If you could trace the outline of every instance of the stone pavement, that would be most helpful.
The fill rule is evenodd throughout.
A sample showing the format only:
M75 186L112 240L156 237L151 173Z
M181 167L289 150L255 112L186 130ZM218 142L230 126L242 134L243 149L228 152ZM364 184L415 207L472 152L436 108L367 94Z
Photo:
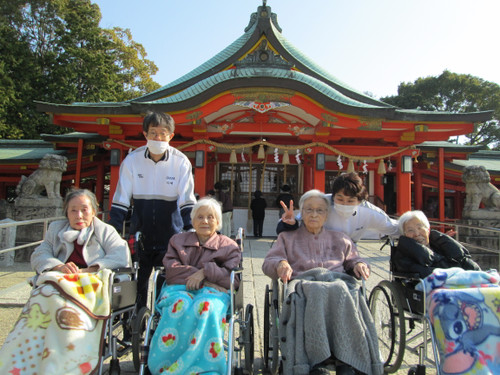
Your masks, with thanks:
M244 241L243 263L244 269L243 281L245 305L250 304L254 305L255 313L254 323L255 327L255 363L256 373L260 374L264 373L262 369L263 347L262 340L263 336L262 332L264 319L263 315L264 293L266 285L270 282L269 278L262 273L261 266L263 261L275 238L259 238L247 237ZM7 269L0 269L0 346L4 343L6 337L16 321L23 305L29 297L30 287L25 280L34 275L27 263L18 263ZM370 262L372 269L372 275L366 283L367 293L381 280L388 278L389 270L389 247L380 250L381 245L380 241L359 241L358 247L362 256ZM131 354L120 359L121 374L135 374ZM407 353L405 355L405 361L397 374L407 374L409 367L418 364L418 357ZM436 371L428 364L428 375Z

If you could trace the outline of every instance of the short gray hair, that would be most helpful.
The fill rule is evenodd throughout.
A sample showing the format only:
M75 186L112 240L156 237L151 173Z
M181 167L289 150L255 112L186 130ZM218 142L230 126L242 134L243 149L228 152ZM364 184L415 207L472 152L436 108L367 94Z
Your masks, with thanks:
M408 211L406 212L400 217L398 222L400 234L404 236L404 227L407 222L413 219L417 219L424 225L427 230L430 229L430 224L428 219L424 213L422 211L418 210L413 210L415 211Z
M302 195L299 201L299 208L302 214L302 212L303 206L305 202L306 201L311 198L318 198L323 199L327 207L329 213L331 207L331 203L327 196L322 192L321 191L316 189L313 189L308 191Z
M222 227L222 207L220 202L213 198L209 197L203 197L195 203L191 212L190 216L192 222L196 215L199 209L203 207L208 207L214 214L218 223L216 230L220 231Z
M65 216L67 217L67 212L69 203L72 199L80 196L84 196L88 198L91 205L95 214L97 214L99 209L99 205L96 197L94 193L87 189L72 189L66 194L65 199L63 205L63 211Z

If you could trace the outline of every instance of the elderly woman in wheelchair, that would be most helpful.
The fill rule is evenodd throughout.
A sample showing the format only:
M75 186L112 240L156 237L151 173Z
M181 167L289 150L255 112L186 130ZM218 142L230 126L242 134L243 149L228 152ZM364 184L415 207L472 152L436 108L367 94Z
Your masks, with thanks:
M241 257L240 249L235 241L216 232L222 227L222 216L220 203L212 198L203 198L196 203L191 213L192 224L195 231L177 234L171 238L167 252L163 260L165 271L165 282L157 300L156 309L160 312L161 317L151 341L148 363L149 371L153 374L168 372L183 374L207 372L214 373L226 373L226 360L223 346L224 328L231 297L229 292L231 271L239 266Z
M6 342L0 353L0 373L24 373L55 374L90 373L98 367L101 357L100 344L110 313L111 304L110 287L111 269L130 266L130 254L126 241L122 239L113 227L104 223L96 217L98 205L95 195L86 189L77 189L71 191L66 195L63 208L66 219L52 222L43 241L34 251L31 257L31 264L37 274L31 294Z
M465 270L480 270L480 267L472 260L468 250L462 244L451 237L436 230L431 230L429 221L422 211L416 210L404 213L399 219L400 237L395 251L392 258L396 270L417 274L422 278L426 277L432 272L434 268L442 268L459 267Z
M332 362L336 364L337 374L354 374L356 370L370 374L382 374L382 364L379 358L376 332L365 300L355 279L346 273L353 273L357 278L368 279L371 269L359 255L356 246L349 237L340 232L325 230L323 226L328 215L330 203L325 195L316 189L305 193L301 198L299 204L303 223L298 230L280 233L277 240L265 258L262 268L265 274L274 279L280 278L284 282L289 282L284 293L285 297L280 319L279 333L282 357L283 373L306 374L328 374L327 366Z

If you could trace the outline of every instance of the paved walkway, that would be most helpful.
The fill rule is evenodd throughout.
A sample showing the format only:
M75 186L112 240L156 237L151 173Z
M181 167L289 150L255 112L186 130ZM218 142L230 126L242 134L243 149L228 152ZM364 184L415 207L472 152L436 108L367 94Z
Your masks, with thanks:
M263 313L264 293L265 287L270 281L268 277L264 275L261 269L262 262L273 242L274 238L257 238L249 237L244 240L244 275L243 280L245 305L250 303L254 305L256 313L255 320L255 368L258 369L257 373L263 373L262 368L263 349L262 334L264 318ZM29 295L30 288L25 279L34 275L27 263L20 263L6 269L0 267L0 346L4 342L6 337L13 326L21 310ZM381 251L381 243L377 241L359 241L358 247L362 256L369 261L372 267L372 275L366 284L368 293L380 280L388 278L389 247ZM410 354L405 354L405 361L397 374L407 374L409 367L417 364L419 358ZM120 359L122 374L135 374L131 356ZM429 366L427 373L432 374L435 370Z

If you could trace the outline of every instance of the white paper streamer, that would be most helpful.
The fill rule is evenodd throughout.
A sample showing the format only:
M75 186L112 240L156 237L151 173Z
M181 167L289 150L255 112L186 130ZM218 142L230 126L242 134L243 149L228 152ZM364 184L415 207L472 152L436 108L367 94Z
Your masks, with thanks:
M338 155L337 160L337 164L340 170L344 169L343 168L343 166L342 159L340 155Z

